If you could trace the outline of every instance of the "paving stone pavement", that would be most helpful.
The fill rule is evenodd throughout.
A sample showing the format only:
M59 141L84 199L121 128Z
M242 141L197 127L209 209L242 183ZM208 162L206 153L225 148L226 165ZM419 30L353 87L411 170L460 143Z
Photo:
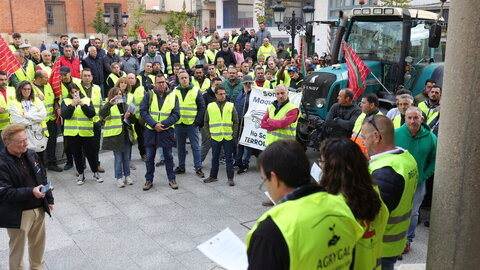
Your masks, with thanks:
M205 184L194 174L192 154L187 154L187 174L177 176L178 190L173 190L168 186L164 165L156 169L153 189L146 191L141 190L144 180L145 166L139 158L138 150L134 146L133 163L137 166L137 170L132 170L134 185L119 189L114 181L112 152L100 153L101 165L107 170L103 175L104 183L96 183L90 170L86 170L87 182L82 186L77 186L74 169L60 173L48 172L49 179L54 186L55 207L52 219L46 218L47 240L45 257L47 270L123 269L222 269L202 254L196 246L228 227L244 241L249 229L267 208L260 205L266 197L258 189L261 179L255 165L255 158L252 157L250 172L240 176L235 175L236 186L228 187L226 179L225 166L220 167L219 182ZM428 238L428 230L421 224L417 232L417 238L410 253L396 265L406 264L425 263ZM8 236L4 228L0 232L0 269L8 269ZM211 161L209 155L204 165L204 172L208 176ZM310 159L314 160L319 153L308 152ZM24 261L28 267L27 253Z

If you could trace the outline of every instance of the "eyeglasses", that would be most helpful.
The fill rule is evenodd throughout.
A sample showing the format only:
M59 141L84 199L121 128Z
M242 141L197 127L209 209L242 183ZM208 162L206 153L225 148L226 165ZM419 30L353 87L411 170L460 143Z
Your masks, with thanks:
M376 115L373 115L369 116L367 120L368 120L368 123L372 125L379 134L381 134L381 133L377 126L375 122L375 118L373 117Z
M267 180L265 177L264 179L262 175L261 177L262 181L260 185L259 186L258 190L260 190L261 191L263 187L263 186Z

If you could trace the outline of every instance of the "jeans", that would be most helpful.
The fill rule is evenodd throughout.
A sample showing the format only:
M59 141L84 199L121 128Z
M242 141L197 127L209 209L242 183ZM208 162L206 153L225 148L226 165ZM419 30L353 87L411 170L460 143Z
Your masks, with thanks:
M146 182L153 182L155 169L155 158L157 147L153 146L145 146L146 154L146 172L145 176ZM165 160L165 167L167 175L169 181L175 181L175 173L173 169L173 162L172 147L160 147L163 152Z
M186 148L186 140L188 136L190 142L193 154L195 171L202 168L201 153L199 142L199 128L192 125L186 125L180 124L175 126L175 132L177 144L179 167L183 169L185 168Z
M226 167L227 175L228 179L233 179L234 175L233 161L233 157L234 141L232 140L223 140L219 142L213 139L211 140L212 154L212 166L210 172L210 177L217 178L219 167L220 151L223 146L225 156Z
M47 153L47 159L48 165L56 165L56 160L57 162L56 155L56 148L58 133L58 126L56 122L56 120L51 120L46 123L49 134L46 151Z
M207 129L205 126L200 129L201 133L201 157L202 163L206 158L206 157L211 147L211 137L207 135Z
M250 159L252 154L252 148L242 145L239 144L237 148L236 158L235 163L240 166L248 168Z
M115 178L117 179L121 179L124 175L125 177L130 176L130 154L132 147L130 143L127 139L125 139L123 152L113 151L114 155L114 162Z
M394 270L394 264L396 263L398 256L393 256L395 257L383 257L381 260L382 268L380 269L385 270Z
M414 195L413 205L410 224L408 231L407 240L412 242L415 237L415 229L418 223L419 214L419 210L426 192L426 182L424 181L423 183L417 186L416 191Z
M165 159L163 152L163 150L160 146L159 148L159 159L160 161L164 161Z
M99 121L95 123L94 124L93 128L94 132L94 148L96 159L98 163L98 165L100 165L99 156L100 147L101 137L101 133L102 123L103 122Z

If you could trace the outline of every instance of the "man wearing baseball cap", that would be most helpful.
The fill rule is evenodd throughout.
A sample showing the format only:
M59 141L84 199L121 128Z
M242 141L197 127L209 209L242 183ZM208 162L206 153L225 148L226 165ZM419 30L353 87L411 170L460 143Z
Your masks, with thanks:
M245 44L251 40L251 36L249 35L248 31L246 31L245 27L241 27L240 30L241 33L239 37L237 42L241 44L243 49L244 47L245 49Z
M300 73L299 72L298 68L294 66L288 68L288 72L291 79L290 82L290 88L298 89L302 84L303 82L303 75Z

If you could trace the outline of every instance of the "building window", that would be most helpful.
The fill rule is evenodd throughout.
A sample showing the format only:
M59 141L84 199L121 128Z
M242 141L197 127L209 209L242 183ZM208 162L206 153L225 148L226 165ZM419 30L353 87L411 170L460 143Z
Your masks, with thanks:
M235 0L231 1L227 1L223 2L223 28L228 28L253 27L253 4L251 0Z
M48 0L45 4L46 10L46 14L47 32L53 34L66 33L67 31L65 4L64 2L50 2Z
M122 16L121 18L122 13L122 9L120 4L116 4L106 3L104 6L104 10L110 14L110 24L112 25L116 23L120 24L118 28L118 33L119 35L123 35L123 30L124 28L122 24ZM115 29L115 27L110 27L110 31L109 31L108 35L114 35L116 34Z

